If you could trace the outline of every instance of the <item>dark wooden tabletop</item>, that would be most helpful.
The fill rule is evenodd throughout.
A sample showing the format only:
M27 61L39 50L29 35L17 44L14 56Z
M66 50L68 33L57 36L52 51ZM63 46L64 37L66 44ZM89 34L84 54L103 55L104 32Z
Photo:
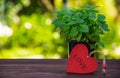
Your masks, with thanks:
M89 74L84 74L80 75L76 74L70 74L66 73L66 66L67 60L65 59L18 59L20 60L16 59L9 59L11 60L5 59L7 60L3 59L0 59L0 78L120 78L120 60L107 60L107 74L105 75L104 76L101 70L101 66L102 62L101 60L98 61L99 65L99 66L96 72Z

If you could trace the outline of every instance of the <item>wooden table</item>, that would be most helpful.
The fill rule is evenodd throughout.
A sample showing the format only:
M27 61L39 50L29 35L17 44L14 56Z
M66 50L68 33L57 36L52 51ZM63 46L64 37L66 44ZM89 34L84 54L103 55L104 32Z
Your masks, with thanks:
M0 59L0 78L120 78L120 60L107 60L107 74L105 75L104 76L101 70L101 66L102 62L101 60L98 61L99 65L98 70L96 72L89 74L78 75L76 74L69 74L65 72L66 70L66 66L67 60L65 59L21 59L17 60L15 59L7 60L9 59L3 60L5 59Z

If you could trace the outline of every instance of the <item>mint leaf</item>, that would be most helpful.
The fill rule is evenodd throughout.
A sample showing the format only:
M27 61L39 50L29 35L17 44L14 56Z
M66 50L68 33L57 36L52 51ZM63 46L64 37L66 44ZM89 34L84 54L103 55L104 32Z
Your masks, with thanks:
M104 47L104 43L103 42L99 42L99 45L103 47Z
M100 37L96 35L92 36L95 37L91 40L98 42L99 42L100 38Z
M76 26L75 28L74 26L71 30L70 35L71 37L75 37L78 33Z
M96 17L95 13L91 13L90 12L89 17L91 20L95 20L96 18Z
M102 23L98 20L97 19L97 24L102 27Z
M107 24L103 23L102 27L105 31L109 31L108 26Z
M98 14L98 20L100 21L104 21L105 20L105 16L101 14Z
M79 33L78 37L77 35L77 41L79 42L82 36L82 33Z
M71 26L65 25L63 29L64 31L68 31L70 27Z
M53 21L54 26L57 26L55 27L60 26L59 21L58 19L57 19Z
M89 32L89 29L87 25L83 24L82 26L81 24L81 31L84 32Z
M97 24L105 31L109 31L108 26L107 24L99 21L97 21Z
M78 20L79 24L84 23L84 20L82 19L80 19Z
M75 24L75 22L73 21L70 22L66 24L71 25Z

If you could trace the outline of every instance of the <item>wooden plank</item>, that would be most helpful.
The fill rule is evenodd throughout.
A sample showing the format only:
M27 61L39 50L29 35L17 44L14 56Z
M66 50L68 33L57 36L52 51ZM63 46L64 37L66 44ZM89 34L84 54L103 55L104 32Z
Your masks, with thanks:
M65 72L66 68L66 66L67 60L65 59L16 59L18 60L14 59L0 59L0 78L120 78L120 60L107 60L107 72L109 72L105 75L104 76L101 70L101 66L102 62L101 60L98 61L99 65L99 66L96 72L89 74L84 74L80 75L76 74L69 74Z

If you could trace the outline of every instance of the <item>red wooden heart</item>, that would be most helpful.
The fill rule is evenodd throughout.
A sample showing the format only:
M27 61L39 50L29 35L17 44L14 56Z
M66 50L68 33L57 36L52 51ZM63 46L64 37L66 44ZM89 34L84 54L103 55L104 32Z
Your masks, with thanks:
M91 57L87 57L88 55L88 48L83 44L79 44L77 45L73 48L70 56L68 60L67 68L66 72L71 73L82 73L80 74L85 73L91 73L95 71L97 69L98 65L98 64L95 58Z

